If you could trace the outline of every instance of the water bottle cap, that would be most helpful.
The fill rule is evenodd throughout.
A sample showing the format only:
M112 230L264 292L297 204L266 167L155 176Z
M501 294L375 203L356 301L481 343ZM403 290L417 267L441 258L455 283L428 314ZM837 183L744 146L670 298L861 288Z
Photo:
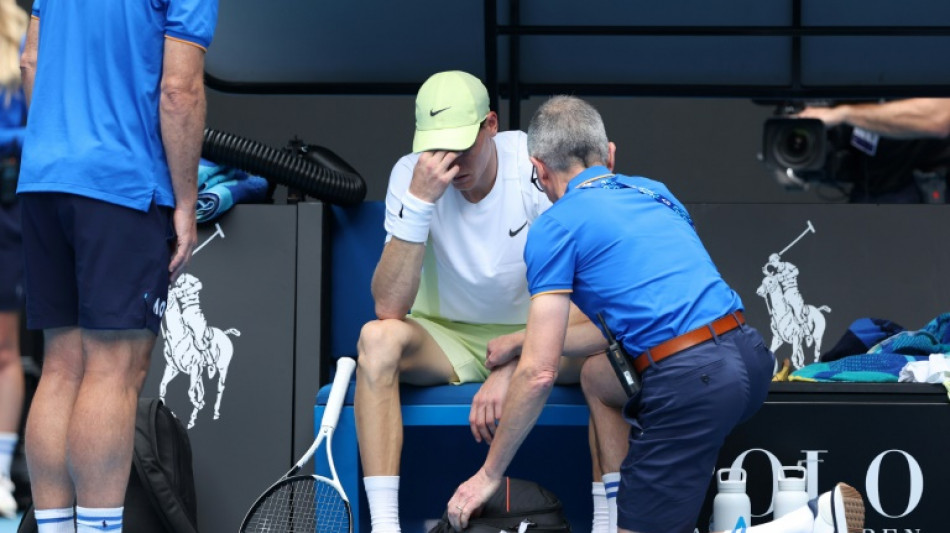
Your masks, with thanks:
M717 474L717 487L719 492L745 492L746 488L746 473L744 469L736 469L734 472L727 468L719 470Z
M734 469L726 468L718 469L717 476L718 482L725 482L734 483L741 482L744 484L746 480L746 471L741 468Z
M807 472L805 468L801 466L787 466L782 468L781 472L778 478L778 486L779 490L805 490ZM791 477L788 476L789 472L793 474Z

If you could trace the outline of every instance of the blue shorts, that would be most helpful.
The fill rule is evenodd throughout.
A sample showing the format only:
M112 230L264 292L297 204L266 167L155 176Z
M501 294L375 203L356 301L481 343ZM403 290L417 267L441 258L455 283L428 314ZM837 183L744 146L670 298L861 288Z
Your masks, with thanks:
M175 242L170 208L153 205L145 212L85 197L62 193L29 193L20 196L27 291L26 319L29 329L45 329L76 326L87 329L114 330L149 329L157 334L167 300L171 248Z
M20 310L23 302L23 256L20 223L19 204L15 203L7 205L0 204L0 311L4 312Z
M617 497L618 527L642 533L693 533L723 441L735 426L753 415L766 399L772 375L774 357L757 330L745 324L718 337L655 363L643 371L640 395L629 400L623 414L632 425L628 453L621 467L621 481Z

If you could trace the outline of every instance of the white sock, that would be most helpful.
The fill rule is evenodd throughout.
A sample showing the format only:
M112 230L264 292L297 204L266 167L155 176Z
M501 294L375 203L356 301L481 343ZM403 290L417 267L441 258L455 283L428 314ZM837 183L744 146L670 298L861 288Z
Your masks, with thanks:
M617 519L617 504L616 502L620 479L620 472L612 472L603 474L602 478L605 489L608 512L609 521L608 525L609 533L614 533L618 530Z
M77 506L76 511L77 533L90 533L106 531L117 533L121 533L123 522L122 520L124 507L112 508L89 508Z
M10 472L14 451L18 442L19 438L17 433L8 433L0 432L0 477L10 478Z
M67 508L53 509L35 509L35 516L38 527L38 533L75 533L74 516L74 510L71 506Z
M400 533L398 498L399 486L399 476L370 476L363 479L371 517L372 533Z
M810 507L806 505L776 520L763 524L747 528L745 533L812 533L814 525L815 517Z
M609 528L609 514L605 490L603 482L592 482L593 509L593 518L592 522L591 533L610 533Z

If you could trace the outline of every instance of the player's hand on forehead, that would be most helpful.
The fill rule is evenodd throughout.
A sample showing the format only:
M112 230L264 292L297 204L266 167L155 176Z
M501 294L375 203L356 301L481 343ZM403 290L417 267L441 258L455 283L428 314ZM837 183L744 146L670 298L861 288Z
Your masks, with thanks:
M412 182L409 189L412 194L421 200L433 203L440 198L459 172L459 167L454 163L459 156L459 152L439 150L421 152L413 172Z

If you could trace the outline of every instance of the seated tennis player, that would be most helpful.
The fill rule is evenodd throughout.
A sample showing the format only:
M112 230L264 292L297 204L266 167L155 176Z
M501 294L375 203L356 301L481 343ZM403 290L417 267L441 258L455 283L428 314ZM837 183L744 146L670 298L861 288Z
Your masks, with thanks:
M510 379L522 347L529 300L523 251L531 223L551 204L532 179L532 166L527 155L525 132L516 131L499 132L498 114L490 110L487 90L477 78L458 70L434 74L421 87L416 98L416 130L411 153L399 159L392 170L386 200L386 243L371 283L378 319L364 325L358 343L355 413L364 479L374 533L399 533L398 489L402 436L399 384L430 385L484 381L473 402L470 419L474 439L491 443L497 421L509 415L502 407ZM604 337L579 313L574 313L567 355L585 356L604 349ZM558 382L578 382L581 357L564 364ZM510 363L486 368L486 358L503 358ZM606 497L601 493L600 515L606 532ZM600 473L595 462L595 480Z

